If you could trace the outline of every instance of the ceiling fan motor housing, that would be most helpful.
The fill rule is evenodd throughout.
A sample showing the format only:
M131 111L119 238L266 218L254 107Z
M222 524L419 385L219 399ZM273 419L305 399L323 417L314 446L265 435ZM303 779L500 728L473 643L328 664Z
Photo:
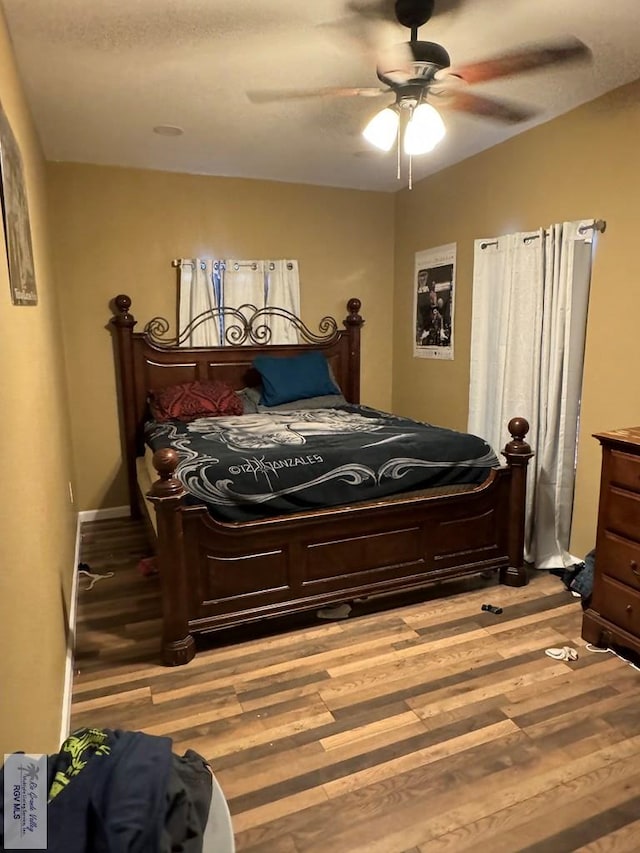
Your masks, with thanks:
M398 71L387 64L378 65L377 75L380 80L394 90L400 85L414 83L420 83L424 85L433 81L436 73L442 69L450 67L451 63L448 52L440 45L432 42L412 41L405 43L412 55L411 70L399 76Z
M448 53L441 45L432 42L416 41L410 41L408 44L416 63L423 63L435 65L440 69L449 67L451 63L450 57Z
M434 4L435 0L396 0L395 7L395 12L398 22L409 29L416 29L421 26L429 20L433 14Z

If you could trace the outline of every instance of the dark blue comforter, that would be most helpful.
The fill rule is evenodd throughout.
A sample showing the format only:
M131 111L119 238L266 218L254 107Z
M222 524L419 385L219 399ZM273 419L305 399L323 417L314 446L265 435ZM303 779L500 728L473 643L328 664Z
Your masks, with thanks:
M380 498L417 489L483 482L498 461L490 446L479 437L418 422L361 406L345 405L336 408L285 411L201 419L190 422L146 423L146 442L155 450L172 446L181 455L177 476L193 500L207 503L214 515L224 520L240 521Z

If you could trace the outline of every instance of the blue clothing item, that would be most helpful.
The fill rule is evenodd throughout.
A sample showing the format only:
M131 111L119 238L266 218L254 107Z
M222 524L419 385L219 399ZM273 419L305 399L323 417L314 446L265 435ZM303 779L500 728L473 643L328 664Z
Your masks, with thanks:
M74 733L64 742L59 753L48 757L48 853L158 853L163 847L162 840L166 807L166 792L172 766L171 739L141 733L104 729L83 729ZM0 813L0 831L3 835L4 815ZM0 780L4 788L4 768Z
M592 594L594 577L595 555L595 549L587 554L584 561L584 566L575 577L570 584L570 589L580 594L583 599L587 598Z

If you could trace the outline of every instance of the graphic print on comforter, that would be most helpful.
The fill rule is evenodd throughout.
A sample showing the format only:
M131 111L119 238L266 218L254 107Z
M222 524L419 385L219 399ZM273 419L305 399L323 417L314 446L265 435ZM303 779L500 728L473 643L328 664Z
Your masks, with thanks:
M500 464L488 444L478 437L410 420L361 406L346 405L339 408L290 411L198 419L191 422L147 423L146 440L153 450L171 446L181 456L176 475L192 498L209 503L214 514L224 519L236 521L369 500L416 489L457 484L483 483L490 467Z

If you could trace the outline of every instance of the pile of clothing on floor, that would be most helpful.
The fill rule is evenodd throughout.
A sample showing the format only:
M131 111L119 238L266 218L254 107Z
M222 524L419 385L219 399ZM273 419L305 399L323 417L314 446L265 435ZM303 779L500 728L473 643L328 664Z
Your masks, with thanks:
M571 592L582 599L582 606L586 609L589 605L593 589L595 556L595 548L586 555L584 561L562 569L551 569L550 573L561 577L564 584Z
M182 757L172 754L172 742L169 738L153 736L138 732L93 728L86 728L75 732L64 742L59 752L47 758L47 821L49 853L175 853L201 853L212 796L212 775L206 760L190 749ZM0 812L0 840L4 849L4 814ZM4 791L4 766L0 774L0 782Z

